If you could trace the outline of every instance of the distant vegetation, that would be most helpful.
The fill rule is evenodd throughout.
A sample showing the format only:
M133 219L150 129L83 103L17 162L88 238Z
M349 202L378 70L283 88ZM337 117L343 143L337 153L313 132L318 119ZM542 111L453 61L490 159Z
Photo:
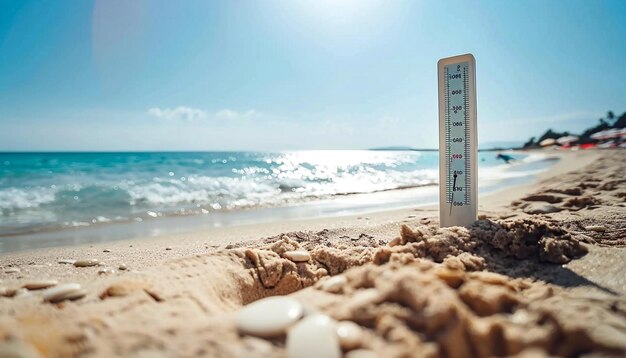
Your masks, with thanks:
M538 147L541 142L546 139L557 139L565 136L574 135L578 136L580 138L575 142L579 144L594 143L598 141L590 137L595 133L610 129L619 129L626 128L626 111L621 116L616 117L613 111L608 111L606 118L600 118L597 124L585 130L579 135L573 134L569 132L557 132L549 129L537 139L534 137L530 138L523 146L523 148L531 148Z

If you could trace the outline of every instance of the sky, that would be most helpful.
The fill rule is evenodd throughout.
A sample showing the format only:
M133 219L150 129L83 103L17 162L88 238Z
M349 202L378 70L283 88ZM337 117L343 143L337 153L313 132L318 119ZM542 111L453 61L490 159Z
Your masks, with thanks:
M387 146L438 147L437 61L441 58L470 52L476 57L479 143L487 145L505 142L521 142L550 128L578 132L595 123L611 109L618 115L626 110L626 1L433 1L365 0L171 1L167 0L25 1L0 0L0 151L88 151L358 149Z

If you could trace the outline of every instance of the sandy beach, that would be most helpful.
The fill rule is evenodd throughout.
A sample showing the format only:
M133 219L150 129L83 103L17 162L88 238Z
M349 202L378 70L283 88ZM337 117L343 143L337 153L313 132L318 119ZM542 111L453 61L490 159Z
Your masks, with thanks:
M423 207L349 216L227 227L152 238L16 252L0 255L0 356L38 357L179 356L244 357L288 357L287 332L280 332L268 338L246 332L236 323L243 306L271 296L288 295L304 307L305 317L323 313L334 322L354 322L352 340L339 339L343 357L625 356L626 347L626 150L591 151L555 152L560 161L531 184L510 188L479 198L479 219L471 228L438 228L438 207ZM76 283L65 296L49 291L68 283Z

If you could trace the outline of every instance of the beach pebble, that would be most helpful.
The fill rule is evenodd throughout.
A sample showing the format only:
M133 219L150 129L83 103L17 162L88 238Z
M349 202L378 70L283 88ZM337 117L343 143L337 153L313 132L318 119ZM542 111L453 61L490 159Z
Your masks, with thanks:
M16 267L9 267L4 270L5 273L19 273L20 271L20 269Z
M388 246L392 247L401 245L402 243L402 239L401 237L397 237L393 239L388 243Z
M244 307L239 313L236 321L238 329L243 333L261 337L272 337L284 334L287 329L303 315L303 307L296 299L279 296L274 296L256 301Z
M16 290L13 296L13 297L18 298L27 297L32 295L28 289L24 288L20 288Z
M107 267L103 267L98 270L98 274L101 275L107 275L115 273L115 270L112 268Z
M128 268L126 264L123 263L119 265L118 268L120 270L127 270Z
M357 324L351 321L342 321L337 324L337 335L339 339L340 344L343 349L348 350L354 349L360 346L362 342L363 338L363 332L361 327Z
M286 258L294 262L306 262L310 261L311 257L309 253L308 252L303 250L298 250L300 251L288 251L283 254L285 258Z
M172 250L172 247L169 247L169 246L164 249L166 250Z
M43 279L45 280L40 280L30 281L24 284L22 287L29 290L35 290L48 288L54 286L58 284L58 280L47 279Z
M371 350L363 349L356 349L358 350L353 350L349 352L344 355L344 358L377 358L379 357L377 353Z
M60 264L69 264L73 265L76 261L77 260L66 259L62 259L57 262Z
M85 267L96 266L100 264L99 260L95 259L87 259L83 260L79 260L75 261L73 265L76 267Z
M330 278L322 282L320 286L321 289L327 292L334 293L340 293L343 289L343 287L347 284L347 280L345 276L341 275L337 275L337 276L330 277Z
M545 204L541 202L532 202L526 207L525 207L523 211L528 214L543 214L560 212L562 210L561 209L555 206L549 204Z
M43 291L43 298L44 302L51 302L53 303L60 302L67 299L70 300L77 299L85 296L86 292L82 289L80 284L76 283L66 283L49 288Z
M600 225L588 225L590 226L585 226L585 230L589 231L600 232L606 232L607 230L608 229L604 226Z
M339 341L336 330L336 322L329 317L324 315L313 315L305 318L289 330L286 343L287 352L288 358L317 358L321 357L330 358L341 358L341 351Z
M106 253L110 253L111 251L111 250L107 248L108 249L104 249L103 252Z
M16 294L18 290L17 288L0 288L0 296L9 297L14 297Z

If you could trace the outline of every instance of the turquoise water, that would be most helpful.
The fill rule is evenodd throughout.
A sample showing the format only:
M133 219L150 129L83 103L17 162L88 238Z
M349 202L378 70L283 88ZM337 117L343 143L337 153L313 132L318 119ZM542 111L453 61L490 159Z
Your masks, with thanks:
M155 220L161 217L181 215L207 215L258 207L293 207L306 202L327 199L348 194L381 192L396 189L436 185L438 178L438 153L411 151L365 151L300 151L269 153L257 152L75 153L0 153L0 236L22 235L41 231L90 226L121 222ZM542 161L516 155L524 165L506 166L496 160L494 152L479 153L481 186L488 186L529 176L540 168L534 164Z

